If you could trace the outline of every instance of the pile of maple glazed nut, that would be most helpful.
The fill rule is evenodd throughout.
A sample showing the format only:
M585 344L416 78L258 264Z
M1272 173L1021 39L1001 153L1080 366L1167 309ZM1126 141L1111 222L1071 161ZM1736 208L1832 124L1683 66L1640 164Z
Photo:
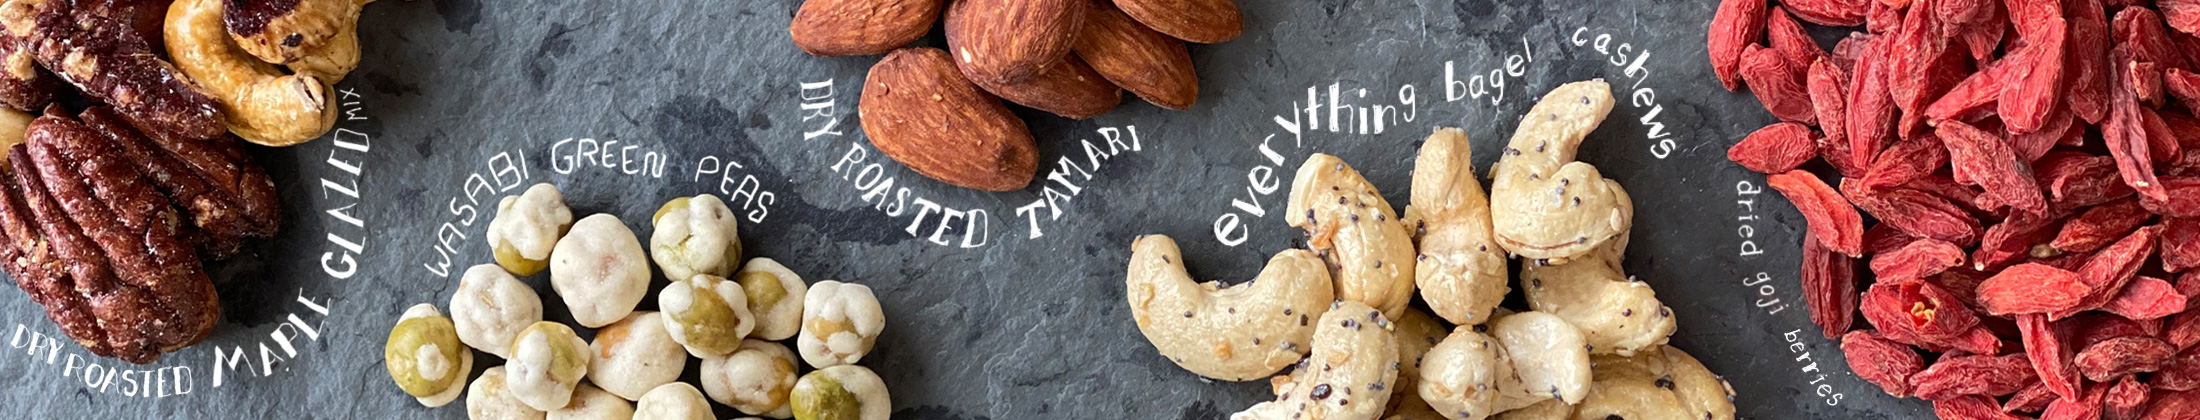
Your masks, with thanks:
M0 9L0 145L6 148L5 174L0 179L0 265L71 339L93 353L142 364L205 339L221 315L219 301L200 258L225 259L239 252L245 238L266 238L279 230L281 205L268 176L247 157L238 139L279 147L318 138L332 126L335 115L328 88L356 65L359 52L354 28L361 3L354 0L235 1L250 7L227 8L222 0L9 0Z
M1925 398L1944 419L1997 419L2029 414L2048 419L2188 419L2200 415L2200 315L2200 218L2200 30L2200 1L2041 0L2001 1L1932 0L1780 2L1784 9L1760 0L1724 0L1710 24L1708 42L1713 69L1729 89L1745 86L1781 121L1749 135L1729 150L1729 159L1768 175L1765 182L1792 201L1807 221L1800 278L1813 318L1828 338L1839 337L1853 372L1893 395ZM1813 42L1798 19L1825 26L1862 26L1827 52ZM1831 168L1797 170L1815 157ZM1859 275L1858 260L1868 260L1870 276ZM1854 325L1859 312L1869 325Z
M1584 139L1608 114L1614 101L1605 81L1596 80L1560 85L1525 115L1496 167L1488 195L1476 177L1465 131L1439 128L1422 147L1412 169L1411 202L1400 216L1366 179L1335 156L1315 154L1297 171L1285 214L1290 225L1306 229L1308 248L1280 251L1252 281L1234 285L1194 282L1174 241L1163 235L1142 236L1133 242L1125 295L1139 329L1165 358L1198 375L1232 382L1269 378L1277 398L1233 415L1232 420L1515 419L1734 419L1731 388L1690 355L1665 343L1677 327L1674 315L1649 286L1624 274L1621 264L1632 222L1633 203L1619 184L1573 156ZM1525 259L1518 281L1531 310L1518 312L1498 307L1511 291L1508 253ZM1410 304L1417 291L1435 317Z
M1037 144L1027 126L1002 100L1076 120L1107 114L1121 103L1125 89L1159 107L1175 110L1191 108L1198 96L1198 79L1185 43L1220 43L1242 34L1242 18L1235 0L804 0L789 26L792 42L808 54L825 57L885 54L867 74L859 105L863 132L882 153L927 177L959 187L992 191L1010 191L1025 188L1038 172ZM909 45L928 35L936 21L942 21L948 50Z

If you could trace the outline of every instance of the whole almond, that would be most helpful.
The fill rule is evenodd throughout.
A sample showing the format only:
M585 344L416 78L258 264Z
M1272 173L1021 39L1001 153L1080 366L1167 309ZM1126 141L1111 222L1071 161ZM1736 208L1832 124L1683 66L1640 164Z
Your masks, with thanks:
M1160 32L1186 41L1200 43L1218 43L1233 39L1242 33L1242 17L1234 0L1113 0L1114 4L1139 22Z
M1105 3L1094 3L1086 14L1086 23L1074 47L1075 53L1107 80L1158 106L1178 110L1189 108L1196 101L1198 94L1198 80L1184 42L1141 25L1113 6Z
M926 34L940 14L944 0L807 0L802 4L790 24L789 31L794 43L807 53L818 56L843 56L879 54L904 46Z
M976 83L981 87L1006 100L1073 119L1087 119L1110 111L1121 102L1121 90L1076 55L1066 55L1058 62L1024 83L1004 84Z
M1027 186L1036 173L1037 147L1027 127L996 98L965 79L950 60L948 52L937 49L917 47L894 50L870 69L858 106L861 127L876 149L929 178L961 187L995 191L1015 190Z
M956 62L971 80L992 84L1022 83L1039 74L1068 54L1081 26L1087 0L956 0L948 9L945 25L946 39Z

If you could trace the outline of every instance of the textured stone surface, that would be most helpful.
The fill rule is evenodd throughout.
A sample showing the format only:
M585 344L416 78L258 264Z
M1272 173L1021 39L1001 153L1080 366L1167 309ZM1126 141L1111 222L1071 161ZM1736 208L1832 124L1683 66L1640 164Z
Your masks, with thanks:
M1312 134L1297 148L1283 134L1270 142L1289 161L1277 171L1284 180L1310 152L1340 154L1402 207L1414 149L1439 124L1465 127L1484 172L1532 99L1562 82L1599 77L1613 80L1622 102L1581 153L1632 191L1639 209L1626 269L1655 287L1682 320L1675 342L1733 382L1742 418L1915 418L1931 415L1920 401L1895 401L1848 373L1835 345L1812 334L1794 281L1802 219L1777 195L1737 196L1734 184L1763 178L1723 160L1732 140L1774 120L1746 93L1726 93L1709 74L1701 32L1715 2L1673 0L1322 2L1245 1L1247 33L1231 43L1191 47L1203 81L1198 105L1173 113L1131 99L1113 113L1087 121L1068 121L1019 107L1040 140L1041 162L1082 154L1075 142L1099 127L1138 126L1145 150L1109 159L1037 240L1012 209L1039 198L1041 185L1004 194L945 187L889 162L883 172L920 197L992 213L991 245L973 250L934 245L903 231L910 221L871 207L830 165L862 138L854 123L856 90L872 57L813 59L788 44L785 26L797 1L533 2L435 1L372 3L363 18L365 62L341 87L359 91L365 119L338 125L374 136L359 186L368 199L358 210L370 229L359 275L333 280L319 266L329 232L356 239L361 232L322 213L354 202L321 186L322 177L346 184L351 178L322 160L361 158L324 140L289 149L256 149L291 204L283 240L254 244L244 258L216 267L227 318L207 343L169 356L154 366L190 366L195 388L190 395L145 400L89 389L19 348L0 349L0 406L46 418L464 418L463 401L440 409L421 408L389 382L379 357L386 331L404 307L427 301L444 309L457 280L427 273L437 230L468 177L499 152L523 152L534 179L561 185L577 215L612 212L647 238L647 216L668 198L717 190L713 181L688 176L704 154L740 163L777 197L765 221L741 226L750 255L776 258L811 281L833 279L868 284L880 295L890 323L875 352L863 360L890 384L897 419L1159 418L1216 420L1265 398L1268 384L1203 381L1159 357L1128 318L1121 277L1132 237L1159 232L1177 237L1197 277L1248 279L1270 253L1295 245L1301 235L1281 222L1284 191L1259 197L1267 217L1244 219L1253 234L1243 246L1222 246L1209 227L1245 189L1245 172L1267 161L1254 149L1310 87L1368 88L1371 103L1410 83L1417 88L1416 118L1375 135ZM552 174L547 145L570 136L620 140L674 155L661 180L594 171ZM318 325L323 336L274 366L273 376L236 378L216 389L208 380L215 347L250 349L244 365L260 364L257 347L292 312ZM1444 102L1443 62L1454 60L1461 77L1499 67L1525 43L1537 55L1523 76L1506 80L1505 100ZM797 83L834 78L844 136L803 141ZM1640 84L1591 49L1564 41L1582 26L1650 55ZM1656 90L1660 123L1679 147L1669 158L1655 158L1640 121L1648 111L1623 97L1637 87ZM57 333L20 292L0 292L0 328ZM452 272L492 259L478 237L491 212L485 208L457 245ZM551 319L571 321L543 274L523 279L543 293ZM1739 258L1737 229L1747 224L1766 254ZM301 294L335 301L325 322L292 300ZM1771 273L1770 296L1743 281L1759 272ZM1813 387L1820 383L1844 397L1833 407ZM1800 330L1802 353L1791 352L1782 334ZM484 354L476 372L500 362ZM1759 299L1787 306L1774 315Z

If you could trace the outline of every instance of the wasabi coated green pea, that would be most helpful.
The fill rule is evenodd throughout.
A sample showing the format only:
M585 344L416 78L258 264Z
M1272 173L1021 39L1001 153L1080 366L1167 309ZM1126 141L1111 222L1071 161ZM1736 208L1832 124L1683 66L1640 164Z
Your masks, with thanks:
M776 341L796 336L801 327L804 301L809 289L801 277L786 267L769 258L756 258L748 261L736 279L747 296L747 308L756 319L757 325L750 335L753 338Z
M385 346L385 365L393 380L407 393L429 407L441 406L453 401L464 387L465 377L471 370L472 354L458 339L453 323L428 304L420 304L408 309L391 331Z
M665 325L674 340L686 348L689 353L699 358L725 355L734 351L755 327L755 319L749 311L745 293L739 284L706 274L698 274L681 281L675 281L662 290L659 296L659 306L665 318Z
M586 375L593 356L586 342L579 338L571 328L554 322L537 322L521 332L511 345L513 357L506 362L509 376L506 385L512 396L536 410L548 411L566 407L577 385Z
M537 273L548 267L548 259L556 243L575 220L556 187L546 183L533 185L521 194L503 198L498 205L498 213L488 226L486 242L491 245L498 265L516 275L525 276Z
M891 408L890 397L882 380L873 372L867 368L851 365L840 365L817 370L803 376L796 384L790 396L794 417L799 420L888 420Z
M697 274L708 274L721 277L730 275L739 262L742 250L738 236L738 218L715 196L705 194L692 197L675 198L659 209L652 218L654 229L650 238L650 258L656 262L669 279L685 279Z

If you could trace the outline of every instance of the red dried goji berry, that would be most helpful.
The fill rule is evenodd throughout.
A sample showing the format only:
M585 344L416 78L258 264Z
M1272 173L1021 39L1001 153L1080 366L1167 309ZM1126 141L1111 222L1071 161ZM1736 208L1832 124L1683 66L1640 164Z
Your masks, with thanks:
M2159 246L2164 272L2182 272L2194 267L2200 267L2200 218L2165 217L2161 223L2163 227Z
M2079 270L2080 280L2087 285L2086 297L2076 307L2066 310L2051 312L2053 319L2065 319L2075 312L2096 309L2113 299L2130 280L2147 257L2152 254L2160 228L2156 225L2139 229L2096 254Z
M1722 0L1707 31L1707 44L1710 60L1715 73L1727 90L1732 91L1739 88L1739 76L1737 72L1746 46L1756 45L1763 36L1768 4L1763 0Z
M2188 348L2172 357L2169 361L2165 362L2162 369L2153 375L2151 385L2159 389L2174 391L2188 391L2200 388L2200 348Z
M1945 94L1975 71L1969 56L1960 48L1945 48L1919 70L1925 72L1916 82L1915 88L1916 93L1905 102L1897 102L1897 108L1900 112L1895 133L1900 139L1931 131L1925 111L1932 102Z
M1807 231L1803 247L1803 260L1800 284L1803 288L1807 306L1814 324L1819 325L1827 338L1834 338L1851 329L1857 308L1859 295L1855 278L1856 267L1854 261L1848 256L1825 247Z
M1966 306L1974 308L1979 306L1976 299L1978 286L1983 283L1985 279L1989 278L1990 274L1972 269L1968 267L1955 267L1936 276L1929 276L1925 280L1932 283L1953 295Z
M2020 159L2004 140L1995 135L1960 122L1948 121L1939 125L1938 133L1946 147L1956 181L1979 186L1997 201L2020 210L2037 214L2046 212L2046 201L2034 180L2029 161Z
M2034 370L2023 354L2014 354L2006 356L1980 356L1944 357L1911 378L1914 393L1921 398L1929 400L1940 400L1960 395L2001 396L2015 393L2038 379Z
M1790 0L1780 2L1789 8L1796 18L1824 26L1855 26L1865 23L1865 14L1868 10L1868 0Z
M2009 398L2002 406L2003 412L2014 412L2037 413L2045 409L2049 403L2058 398L2050 389L2046 387L2044 382L2034 382Z
M2134 190L2119 177L2120 171L2117 159L2106 156L2093 156L2070 152L2050 152L2039 160L2036 172L2038 184L2047 191L2056 205L2071 208L2096 205L2134 194Z
M1923 360L1917 352L1909 346L1886 340L1870 330L1856 330L1848 333L1842 337L1840 346L1852 371L1865 380L1877 385L1891 395L1905 398L1911 394L1910 377L1923 370L1925 366Z
M1852 32L1847 36L1841 39L1830 52L1829 59L1841 72L1843 82L1842 86L1844 93L1849 85L1846 81L1858 73L1857 67L1855 66L1858 56L1862 55L1869 40L1876 36L1870 33Z
M1989 314L2000 315L2042 313L2068 309L2078 304L2086 293L2085 285L2079 280L2076 273L2036 263L2027 263L2010 267L1987 279L1979 286L1978 301L1982 309Z
M1967 211L1943 198L1925 192L1904 188L1897 188L1865 192L1861 187L1843 191L1857 207L1872 214L1881 221L1914 236L1936 239L1964 246L1975 244L1983 230ZM1859 185L1853 182L1844 182L1844 186Z
M2154 320L2184 311L2187 305L2187 298L2176 291L2170 283L2162 279L2145 276L2138 276L2128 284L2123 289L2115 298L2104 305L2101 309L2133 320Z
M1737 71L1752 92L1772 115L1783 120L1811 124L1816 124L1816 113L1812 108L1805 83L1806 68L1792 62L1777 51L1760 47L1753 44L1745 48L1741 64Z
M2111 339L2129 337L2151 337L2158 329L2145 322L2128 319L2118 315L2102 312L2088 312L2061 322L2079 326L2071 341L2073 349L2083 349Z
M2133 89L2139 102L2146 107L2150 108L2160 106L2164 99L2164 87L2163 72L2159 63L2151 62L2124 62L2118 67L2124 71L2122 80L2126 81L2128 87ZM2158 164L2162 159L2157 159Z
M1872 34L1889 34L1899 29L1900 23L1906 10L1906 6L1890 5L1888 0L1870 1L1870 5L1867 10L1866 21L1866 30ZM1900 0L1906 5L1908 0Z
M1983 0L1976 3L1978 14L1970 20L1951 28L1960 42L1969 48L1971 59L1977 62L1985 62L1992 59L1996 49L2001 45L2008 26L2005 12L1998 1Z
M2156 4L2168 25L2172 28L2188 34L2200 32L2200 0L2157 0Z
M2110 48L2109 25L2104 7L2099 0L2062 0L2068 23L2066 57L2066 72L2070 77L2068 105L2078 117L2090 123L2100 123L2108 112L2110 78L2105 74L2109 69L2108 52Z
M1914 345L1954 348L1982 354L1997 353L2001 344L1990 332L1978 327L1979 321L1976 315L1952 295L1932 284L1920 281L1882 281L1872 286L1864 295L1860 306L1865 317L1882 332L1882 337L1900 342L1909 339Z
M1934 171L1948 164L1947 150L1938 137L1933 135L1920 135L1897 141L1888 151L1884 158L1876 160L1860 181L1863 188L1876 189L1906 184L1921 177L1930 176Z
M1820 136L1815 139L1818 147L1819 155L1843 177L1854 178L1860 178L1867 174L1867 168L1853 161L1854 155L1849 148L1850 144L1848 139L1842 137Z
M2182 53L2176 49L2159 14L2153 10L2143 7L2127 7L2119 11L2110 22L2116 44L2118 49L2128 49L2131 62L2151 62L2174 68L2190 69Z
M1827 53L1819 47L1799 23L1795 21L1783 7L1773 6L1767 16L1766 36L1772 49L1789 59L1792 64L1799 66L1809 66L1825 57Z
M1850 78L1846 70L1840 69L1832 61L1823 59L1811 64L1806 76L1806 90L1818 120L1818 124L1825 137L1845 139L1846 119L1846 90ZM1849 41L1844 40L1842 45L1848 45ZM1816 48L1814 43L1810 48Z
M2016 212L2002 222L1987 229L1980 241L1980 245L1973 253L1974 268L1981 270L1995 270L2026 257L2034 245L2048 242L2056 235L2063 220L2062 214L2054 212L2044 215Z
M1863 238L1864 254L1876 254L1893 251L1920 239L1893 227L1887 224L1878 224L1865 230Z
M2125 375L2109 387L2104 396L2103 420L2134 420L2138 418L2139 412L2147 400L2151 390L2145 383L2139 382L2135 376Z
M2069 324L2050 322L2044 314L2021 314L2016 317L2027 357L2035 371L2049 389L2066 399L2074 399L2079 396L2080 375L2070 361L2075 352L2067 340L2070 335Z
M2150 396L2151 403L2140 418L2142 420L2191 420L2200 419L2200 390L2181 391L2157 393Z
M2200 75L2180 69L2168 69L2163 76L2163 83L2168 93L2180 100L2188 109L2200 109Z
M2147 132L2142 126L2141 108L2137 102L2136 93L2127 88L2112 88L2111 93L2110 112L2102 127L2104 141L2115 160L2122 179L2143 197L2157 202L2167 200L2167 194L2154 173L2152 156ZM2111 55L2121 55L2113 51ZM2111 61L2121 61L2113 57Z
M2033 133L2013 133L2008 136L2013 150L2022 158L2028 162L2036 162L2050 151L2058 144L2073 138L2082 139L2085 127L2077 123L2077 119L2067 107L2056 107L2054 113L2049 116L2045 126Z
M1889 94L1888 79L1893 71L1889 67L1890 60L1887 56L1891 51L1894 37L1890 36L1873 37L1865 46L1864 54L1858 57L1851 85L1848 90L1847 113L1845 134L1848 138L1854 163L1867 168L1878 152L1880 144L1891 138L1896 116L1893 98Z
M1953 396L1933 401L1934 413L1940 420L2006 420L2012 418L2005 413L2001 412L1993 399L1988 397L1971 395Z
M1967 259L1964 250L1958 246L1942 241L1927 239L1912 242L1908 245L1894 251L1872 256L1870 267L1879 279L1921 279L1927 276L1936 275L1949 268L1961 265Z
M2041 420L2099 420L2107 387L2106 385L2096 385L2086 388L2081 398L2075 394L2066 395L2049 404L2047 409L2042 413Z
M1947 176L1935 174L1918 177L1900 186L1902 188L1927 193L1946 200L1963 211L1973 214L1991 213L1985 209L1992 208L1996 209L2004 207L1975 187L1960 184Z
M2196 348L2195 344L2200 344L2200 311L2193 311L2189 311L2171 316L2162 335L2168 343L2175 347L2182 349ZM2194 302L2188 295L2188 305Z
M2129 198L2086 209L2084 213L2066 223L2050 245L2057 249L2069 252L2091 252L2127 235L2153 217L2137 200Z
M2059 8L2049 1L2036 1L2031 3L2050 5L2042 8L2055 10L2036 34L2027 36L2023 61L2012 67L2002 80L2009 82L1997 102L1997 112L2011 133L2030 133L2042 128L2062 98L2063 70L2066 25L2060 16Z
M1947 46L1949 38L1941 30L1941 26L1928 7L1911 7L1904 15L1901 26L1895 34L1889 57L1887 75L1890 94L1898 108L1906 112L1921 110L1922 106L1913 108L1925 79L1930 76L1927 71L1932 61L1939 59Z
M2166 216L2175 217L2200 217L2200 197L2193 197L2192 194L2200 194L2200 177L2192 176L2176 176L2158 178L2159 184L2168 197L2163 200L2152 200L2142 199L2141 204L2150 211Z
M1829 249L1851 256L1860 255L1863 229L1860 216L1843 196L1814 175L1804 171L1791 171L1767 176L1767 184L1789 199L1804 216L1812 233Z
M1728 158L1746 168L1762 173L1775 174L1792 170L1817 155L1817 147L1809 127L1800 123L1781 122L1756 130L1735 144L1727 153Z
M2073 363L2087 379L2099 382L2105 382L2125 374L2156 371L2177 351L2166 343L2150 337L2138 336L2111 339L2089 346L2074 357Z
M2159 165L2166 165L2179 160L2182 156L2182 147L2177 134L2172 132L2164 119L2152 108L2143 107L2138 110L2140 118L2140 128L2145 131L2149 144L2150 157Z

